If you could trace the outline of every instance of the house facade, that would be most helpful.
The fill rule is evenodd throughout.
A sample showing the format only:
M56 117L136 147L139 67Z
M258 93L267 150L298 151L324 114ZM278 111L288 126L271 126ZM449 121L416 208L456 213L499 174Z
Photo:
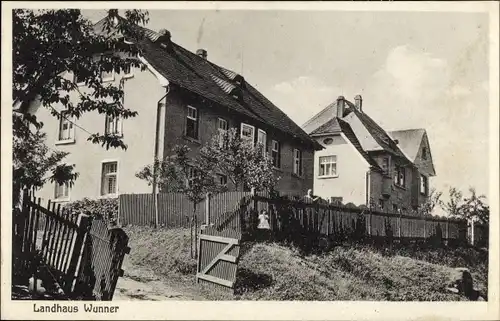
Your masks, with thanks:
M148 67L143 71L133 69L121 74L112 73L102 74L103 80L120 84L124 91L124 107L138 112L138 116L127 119L113 119L97 113L87 113L78 119L54 118L48 110L35 101L30 108L44 124L44 129L47 133L47 145L53 149L68 152L65 163L74 164L79 176L72 187L47 184L38 192L38 196L58 202L74 201L85 197L94 198L116 197L120 194L139 193L150 193L153 189L134 175L144 166L153 163L155 156L161 159L169 155L173 147L180 144L189 146L193 155L220 130L237 129L243 139L263 143L272 158L276 173L280 178L276 190L286 193L303 194L313 186L313 166L314 150L322 148L284 113L247 82L241 75L210 62L206 50L200 50L193 53L172 42L169 31L158 33L145 29L146 37L137 41L142 53L138 58ZM127 150L111 148L107 150L86 140L94 132L120 134L128 146ZM102 21L95 25L96 32L105 32ZM64 76L79 83L75 76L69 72ZM63 113L62 106L54 105L54 109ZM221 184L227 182L227 177L220 175ZM69 99L79 99L75 94ZM79 90L87 90L83 84Z
M435 173L428 139L425 129L415 129L387 132L368 116L362 108L362 97L357 95L354 104L341 96L335 101L305 123L302 128L325 148L316 152L314 158L314 193L326 199L359 205L364 205L393 212L415 210L428 199L429 191L429 180Z

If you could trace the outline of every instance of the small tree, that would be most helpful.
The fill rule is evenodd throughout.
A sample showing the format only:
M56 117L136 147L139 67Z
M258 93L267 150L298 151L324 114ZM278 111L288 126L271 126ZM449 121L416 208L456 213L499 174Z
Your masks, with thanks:
M444 210L452 217L461 218L463 218L463 196L462 192L457 189L453 187L449 189L449 199L446 203L442 203L441 205Z
M257 190L273 190L279 178L274 173L272 161L265 151L265 147L260 143L255 146L250 142L241 139L236 129L232 128L227 131L219 131L200 151L200 157L207 163L220 172L227 176L230 181L234 184L237 190L241 188L254 188Z
M165 192L175 192L184 194L193 203L192 216L192 221L195 227L195 243L191 242L191 254L193 251L195 247L195 257L197 256L196 241L197 229L196 212L199 203L206 197L207 193L218 193L225 190L225 186L217 184L215 169L212 164L204 161L204 159L197 157L193 158L188 156L190 149L186 146L175 146L173 150L173 155L167 157L162 161L157 159L153 165L148 165L136 174L136 177L147 181L149 185L157 184L160 189ZM156 226L159 222L155 222Z
M45 138L46 134L39 131L32 132L25 127L19 127L13 126L16 133L13 137L13 205L16 206L20 196L19 194L21 190L28 190L41 187L48 181L60 184L68 183L71 186L74 180L78 177L78 173L73 172L75 166L61 163L68 153L60 151L50 151L45 142Z
M489 207L486 203L486 196L477 194L475 188L469 188L470 196L464 198L464 202L462 211L466 219L474 219L478 220L481 224L489 224Z
M425 216L429 216L433 213L436 206L440 206L442 203L441 199L442 193L433 188L431 190L427 199L424 203L420 205L418 211L421 215Z
M150 186L156 182L161 191L166 192L175 192L185 194L189 200L193 202L194 206L193 211L194 216L198 204L204 199L207 193L218 193L225 190L226 186L217 185L215 169L211 164L198 157L188 157L190 149L186 146L175 146L172 155L167 157L162 161L157 159L154 164L146 166L137 173L136 177L147 181Z
M470 196L464 197L462 192L455 188L450 188L449 192L450 196L450 200L442 205L443 209L447 211L450 216L467 220L475 219L484 224L488 224L489 220L489 207L486 203L486 195L478 195L475 189L473 187L469 188Z

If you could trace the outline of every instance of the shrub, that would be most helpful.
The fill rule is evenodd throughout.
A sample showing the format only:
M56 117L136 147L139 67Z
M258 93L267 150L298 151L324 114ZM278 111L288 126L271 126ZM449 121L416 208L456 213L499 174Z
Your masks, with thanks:
M117 218L118 214L118 199L116 198L95 199L83 198L83 199L68 203L68 204L63 207L73 213L83 213L92 216L102 216L106 220L111 223L116 223Z

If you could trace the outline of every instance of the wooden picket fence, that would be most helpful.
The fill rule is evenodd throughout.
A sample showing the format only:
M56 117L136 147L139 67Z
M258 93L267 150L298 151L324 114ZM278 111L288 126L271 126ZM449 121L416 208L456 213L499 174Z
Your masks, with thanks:
M158 193L158 226L170 228L175 227L189 227L192 225L193 213L193 204L184 194L178 193ZM121 194L119 197L119 206L118 223L122 226L132 225L145 226L155 226L155 214L154 203L152 194ZM214 219L218 216L233 210L235 206L241 198L250 194L250 192L228 192L214 195L208 194L202 202L198 204L196 211L196 218L197 222L206 222Z
M131 249L127 246L128 238L124 231L118 228L108 229L107 224L99 213L91 216L70 213L49 200L46 207L42 207L40 199L28 194L24 193L21 210L13 210L13 238L12 245L13 279L17 279L29 277L37 277L40 267L47 269L66 297L90 300L112 300L118 277L123 274L121 267L124 257Z
M285 198L273 198L257 194L252 197L248 210L239 212L245 213L246 217L239 219L246 224L244 234L253 235L257 224L251 224L247 222L255 222L258 214L262 209L267 210L269 216L272 235L277 238L288 238L292 236L310 239L317 237L333 240L361 239L366 238L388 242L395 240L406 241L425 241L434 240L449 243L467 243L467 222L463 220L445 218L430 216L413 216L400 213L379 212L365 207L347 206L328 203L314 203L308 200L292 200Z
M245 194L234 204L232 209L216 214L213 219L207 219L200 235L198 245L199 253L196 279L199 283L210 284L212 288L219 290L234 291L240 250L243 243L249 241L255 241L258 235L258 213L264 210L268 212L272 240L280 241L285 240L297 242L309 249L347 240L361 240L380 241L384 243L414 241L426 242L431 241L439 245L454 245L464 244L467 240L467 221L435 217L411 216L398 213L385 213L371 210L365 207L346 206L327 203L314 203L310 201L293 199L285 197L272 197L268 194Z

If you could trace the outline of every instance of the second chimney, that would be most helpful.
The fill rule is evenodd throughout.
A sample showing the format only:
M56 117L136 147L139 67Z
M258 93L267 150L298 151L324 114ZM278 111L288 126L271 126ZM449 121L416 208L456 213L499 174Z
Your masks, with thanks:
M339 96L337 99L337 106L336 117L341 118L343 117L345 106L345 100L344 96Z
M207 59L207 51L204 49L198 49L196 52L196 54L204 59Z
M354 98L355 101L355 105L358 110L362 112L362 96L360 95L356 95Z

